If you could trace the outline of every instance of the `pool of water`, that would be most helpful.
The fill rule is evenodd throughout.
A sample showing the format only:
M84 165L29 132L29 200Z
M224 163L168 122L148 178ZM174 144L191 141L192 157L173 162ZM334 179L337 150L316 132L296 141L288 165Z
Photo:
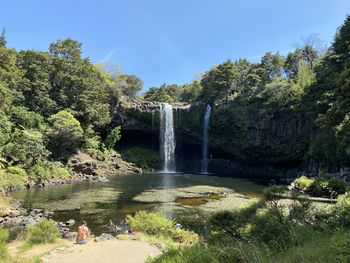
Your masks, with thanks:
M151 173L143 174L117 175L109 178L109 181L105 183L91 183L87 182L47 187L43 189L34 189L18 191L13 194L13 198L25 200L23 206L27 208L41 208L56 211L53 217L54 220L65 221L72 219L78 222L83 219L87 221L89 226L94 234L97 235L108 230L107 224L111 219L114 223L118 223L127 215L131 215L140 210L154 210L162 206L161 202L141 202L133 200L134 197L148 190L159 189L157 190L202 185L230 188L236 192L251 197L261 197L264 186L263 183L251 180L204 175L188 174L168 174ZM219 199L222 197L213 195L206 198L178 198L174 204L195 207L214 199Z

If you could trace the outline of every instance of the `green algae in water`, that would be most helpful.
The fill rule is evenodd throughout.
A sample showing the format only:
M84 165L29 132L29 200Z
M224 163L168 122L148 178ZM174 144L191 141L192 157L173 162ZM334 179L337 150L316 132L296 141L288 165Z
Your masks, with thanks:
M220 200L221 199L225 197L223 195L215 194L209 194L208 196L196 197L180 197L175 200L175 202L181 205L186 206L200 206L210 201Z

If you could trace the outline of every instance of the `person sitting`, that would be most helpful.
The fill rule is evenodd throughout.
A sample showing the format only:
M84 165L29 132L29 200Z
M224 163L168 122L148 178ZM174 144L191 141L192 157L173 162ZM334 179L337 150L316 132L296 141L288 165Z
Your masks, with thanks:
M126 216L121 222L122 225L128 225L128 220Z
M107 226L109 229L111 233L112 233L116 232L117 228L117 227L113 222L112 220L109 220L109 222Z
M78 231L76 243L80 245L86 244L87 242L86 240L89 235L90 235L90 231L85 220L83 220L78 228Z

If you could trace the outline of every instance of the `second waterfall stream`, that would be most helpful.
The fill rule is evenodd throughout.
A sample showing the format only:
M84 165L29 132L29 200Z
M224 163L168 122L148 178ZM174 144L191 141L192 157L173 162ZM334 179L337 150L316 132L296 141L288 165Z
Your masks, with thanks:
M208 135L209 123L211 112L211 106L209 105L207 105L206 110L204 117L203 124L203 133L202 152L202 162L201 173L203 174L207 174L208 172Z

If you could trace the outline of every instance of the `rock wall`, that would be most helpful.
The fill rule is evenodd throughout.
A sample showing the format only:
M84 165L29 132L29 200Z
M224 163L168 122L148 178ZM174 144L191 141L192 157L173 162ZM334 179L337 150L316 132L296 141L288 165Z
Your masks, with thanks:
M274 166L273 170L281 168L294 170L302 164L307 151L310 134L313 127L308 121L306 117L301 114L296 110L287 108L275 110L267 110L266 108L252 107L231 100L230 102L213 105L213 109L210 121L209 138L209 149L213 159L226 159L237 162L241 162L246 166L266 166L270 165ZM198 103L192 104L173 104L175 127L178 136L180 136L182 141L186 141L201 145L202 137L202 133L203 117L206 105ZM160 103L156 102L136 101L132 101L123 106L124 117L123 122L120 123L124 129L139 130L150 132L158 133L159 123L159 107Z

